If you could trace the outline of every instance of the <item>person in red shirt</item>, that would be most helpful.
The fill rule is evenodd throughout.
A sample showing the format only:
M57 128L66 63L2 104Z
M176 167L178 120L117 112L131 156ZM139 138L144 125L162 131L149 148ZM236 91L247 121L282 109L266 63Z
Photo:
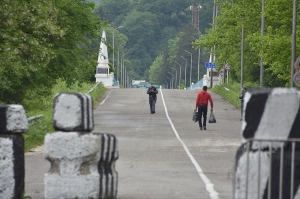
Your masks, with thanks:
M196 106L194 110L196 112L198 107L199 124L200 130L206 130L206 126L207 114L208 101L210 102L211 110L212 113L213 109L213 101L211 96L210 93L207 92L207 86L203 86L202 91L199 92L197 96L196 102ZM203 127L202 124L202 115L203 117Z

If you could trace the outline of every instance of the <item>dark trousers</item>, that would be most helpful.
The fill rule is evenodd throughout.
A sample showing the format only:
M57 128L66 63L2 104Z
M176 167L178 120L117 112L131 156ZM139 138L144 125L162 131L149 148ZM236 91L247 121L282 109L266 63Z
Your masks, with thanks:
M202 116L203 118L203 126L206 126L207 114L207 106L205 105L198 105L198 109L199 123L199 127L202 127Z
M151 114L152 113L156 112L155 111L155 105L156 101L155 97L149 96L149 101Z
M241 120L243 117L243 103L241 106Z

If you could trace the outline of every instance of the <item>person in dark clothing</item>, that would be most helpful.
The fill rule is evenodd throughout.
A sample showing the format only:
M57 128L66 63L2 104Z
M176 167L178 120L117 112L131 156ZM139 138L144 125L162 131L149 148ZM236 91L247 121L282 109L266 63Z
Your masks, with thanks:
M158 91L154 85L153 81L151 84L151 87L148 88L147 93L148 95L149 93L149 98L150 110L151 114L154 114L155 112L155 106L157 98Z
M242 93L239 97L239 98L241 101L241 116L240 121L244 120L243 119L243 114L244 100L244 96L247 90L247 89L244 85L242 88Z
M211 97L210 93L207 92L207 86L203 86L203 87L202 91L199 92L197 96L196 102L196 106L194 110L196 112L198 107L199 124L200 130L206 130L207 111L208 101L210 102L211 110L212 113L213 109L213 101ZM202 115L203 117L203 127L202 124Z

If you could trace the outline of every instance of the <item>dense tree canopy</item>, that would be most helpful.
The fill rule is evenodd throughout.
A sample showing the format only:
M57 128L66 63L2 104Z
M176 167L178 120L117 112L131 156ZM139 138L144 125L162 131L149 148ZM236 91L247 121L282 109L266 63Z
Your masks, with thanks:
M217 62L219 66L223 66L223 62L226 61L231 65L231 73L234 80L239 81L240 77L241 40L242 24L245 32L244 42L244 62L244 73L245 81L259 82L260 57L264 58L264 86L268 87L281 86L288 86L290 82L291 58L292 10L293 8L291 0L280 0L266 1L264 15L265 19L264 36L261 35L261 0L247 1L237 0L239 1L218 0L219 14L216 18L215 29L210 29L205 36L205 40L196 42L198 45L208 47L214 45L217 47L215 53L217 57ZM299 38L299 32L296 37ZM299 46L296 48L299 50Z
M1 83L0 92L0 101L7 103L20 103L28 90L32 90L44 92L50 89L57 79L61 78L65 80L70 84L76 80L82 81L86 79L86 75L94 75L94 69L97 62L90 56L95 56L95 52L89 51L90 42L94 38L98 37L97 30L100 24L99 16L94 14L94 3L88 3L82 0L32 0L28 1L2 1L0 7L0 26L1 30L0 35L0 79Z

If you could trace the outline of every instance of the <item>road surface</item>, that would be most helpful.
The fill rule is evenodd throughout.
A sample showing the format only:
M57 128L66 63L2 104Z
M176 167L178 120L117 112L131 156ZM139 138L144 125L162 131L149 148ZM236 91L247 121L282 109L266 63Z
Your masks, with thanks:
M214 111L217 123L207 125L207 130L200 131L198 124L192 121L192 115L198 90L174 90L164 89L159 91L155 114L150 114L150 111L146 89L109 89L94 111L94 117L95 125L94 132L110 133L116 135L118 140L119 158L116 163L116 169L118 173L118 199L194 199L198 198L205 199L231 199L233 190L232 182L234 171L235 153L240 144L240 134L241 128L240 111L219 96L211 92L214 103ZM51 165L43 158L43 148L42 146L25 155L26 169L26 194L34 199L43 198L44 191L43 178Z

